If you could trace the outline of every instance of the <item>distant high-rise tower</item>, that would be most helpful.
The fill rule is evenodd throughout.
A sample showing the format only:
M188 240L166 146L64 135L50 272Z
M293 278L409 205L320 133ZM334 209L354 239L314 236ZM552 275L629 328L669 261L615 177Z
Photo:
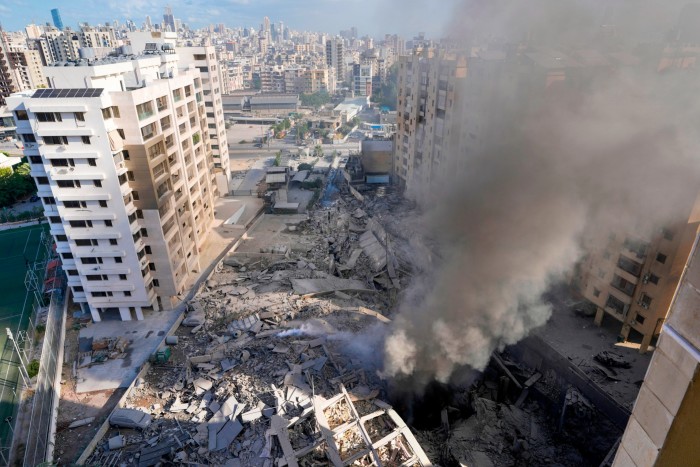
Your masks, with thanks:
M146 27L148 30L152 30L153 28L153 27L150 15L147 15L146 18L146 22L145 20Z
M263 36L268 42L268 44L271 40L271 23L269 17L265 16L263 22Z
M52 20L53 18L53 23L56 28L60 30L63 30L64 26L61 18L59 10L55 8L51 10Z
M168 6L169 7L165 7L163 16L165 28L171 31L177 31L175 23L174 16L172 10L172 8Z

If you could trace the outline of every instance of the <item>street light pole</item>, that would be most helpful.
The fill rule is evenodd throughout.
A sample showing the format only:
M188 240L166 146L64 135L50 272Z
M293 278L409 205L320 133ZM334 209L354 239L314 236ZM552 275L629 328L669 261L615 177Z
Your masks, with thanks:
M16 340L15 340L11 330L8 328L6 328L6 332L9 340L11 340L17 353L20 363L18 368L19 372L23 379L25 386L30 387L31 385L29 376L17 344Z

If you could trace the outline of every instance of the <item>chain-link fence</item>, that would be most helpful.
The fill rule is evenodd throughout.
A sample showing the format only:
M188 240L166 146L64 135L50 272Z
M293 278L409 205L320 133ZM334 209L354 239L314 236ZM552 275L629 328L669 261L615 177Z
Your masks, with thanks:
M64 308L66 289L66 281L63 272L60 268L56 273L56 278L50 300L45 328L45 334L41 354L39 370L34 397L32 402L30 423L25 446L25 452L23 466L36 466L47 460L47 456L54 409L56 376L61 370L61 363L58 359L60 354L59 349L61 345L61 334L65 326L65 318Z

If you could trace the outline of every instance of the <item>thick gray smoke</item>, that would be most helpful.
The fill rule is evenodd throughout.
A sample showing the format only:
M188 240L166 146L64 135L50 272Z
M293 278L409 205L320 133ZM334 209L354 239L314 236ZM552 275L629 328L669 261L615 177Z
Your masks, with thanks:
M467 115L485 121L483 147L464 154L453 149L448 158L463 161L461 171L452 167L429 185L416 189L423 214L420 224L423 236L435 247L435 262L413 281L385 341L384 375L447 381L459 366L483 370L494 350L517 342L550 318L551 310L541 297L553 283L565 280L575 264L591 246L592 233L623 229L645 236L671 221L686 218L700 186L700 147L698 143L697 72L685 70L659 74L652 63L628 69L620 69L587 83L585 88L548 99L534 99L516 92L482 115ZM526 37L542 46L586 48L597 35L596 25L608 12L581 9L584 2L491 0L464 3L460 10L464 15L455 20L465 45L476 46L480 40L517 41ZM662 37L653 31L655 17L647 17L649 37ZM640 22L635 24L636 30L644 30Z

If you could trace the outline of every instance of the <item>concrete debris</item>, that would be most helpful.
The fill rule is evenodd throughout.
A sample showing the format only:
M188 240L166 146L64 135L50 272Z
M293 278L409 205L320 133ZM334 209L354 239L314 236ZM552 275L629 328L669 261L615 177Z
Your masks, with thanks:
M606 350L600 352L593 357L598 362L607 367L618 368L631 368L631 363L625 360L624 357L618 354L611 351Z
M88 418L77 420L71 423L68 427L70 429L76 428L87 425L91 424L95 419L95 417L88 417Z
M122 435L118 435L114 437L113 437L108 440L108 449L111 450L119 449L123 448L126 444L125 437Z
M383 221L398 204L399 196L384 194L381 199L370 194L355 196L344 186L336 207L318 209L307 215L284 215L264 217L259 223L260 233L255 232L233 253L228 254L190 302L181 328L174 332L178 342L167 365L152 366L144 378L146 383L134 388L127 397L124 407L139 408L152 414L153 421L147 430L128 435L117 459L108 459L106 447L99 447L88 461L92 466L115 462L125 465L168 465L177 464L268 467L290 465L426 466L432 465L411 431L391 407L379 399L386 389L375 371L368 371L366 361L346 352L349 337L380 322L389 322L395 298L393 291L406 274L394 256L399 247L388 248L390 236L373 216L380 213ZM374 236L374 255L385 259L378 265L362 246L362 235ZM408 251L408 239L394 238L395 243ZM111 428L105 439L122 434Z
M334 292L337 291L353 291L358 292L371 291L365 284L358 280L348 279L343 279L335 277L330 277L321 279L292 279L291 281L294 292L300 295L314 295Z

